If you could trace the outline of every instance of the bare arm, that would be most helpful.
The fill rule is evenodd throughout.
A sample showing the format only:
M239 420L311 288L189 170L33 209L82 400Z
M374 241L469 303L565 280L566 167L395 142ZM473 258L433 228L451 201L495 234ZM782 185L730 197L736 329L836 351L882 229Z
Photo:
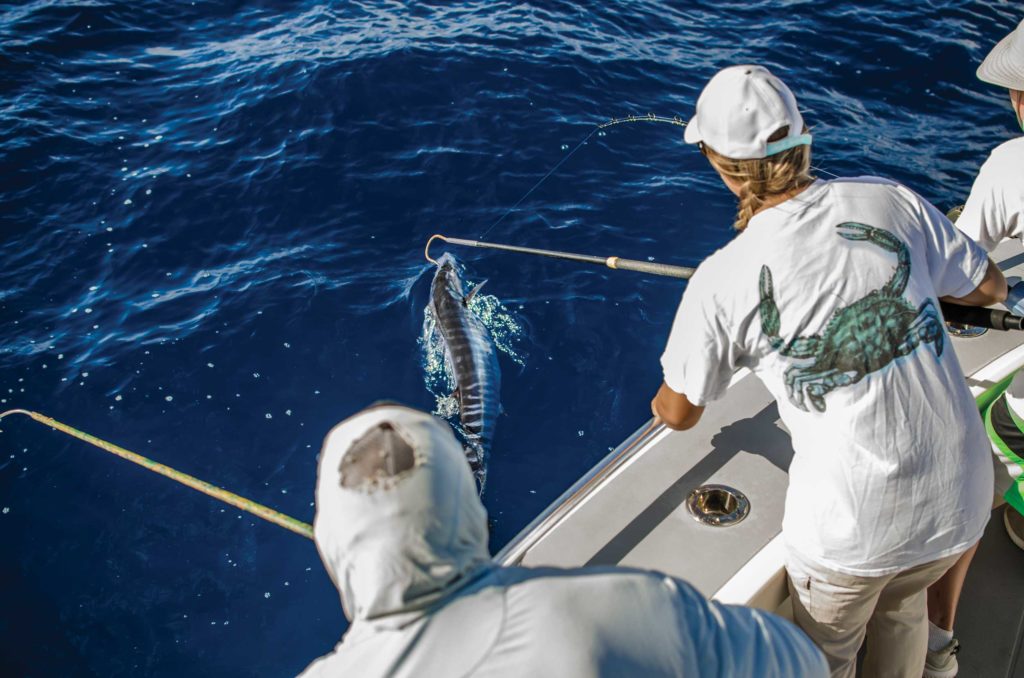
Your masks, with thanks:
M676 393L663 382L652 402L652 412L655 417L660 420L668 427L675 430L684 430L689 429L696 425L701 417L705 407L693 405L684 394Z
M958 298L944 296L941 300L968 306L987 306L1005 301L1007 294L1007 283L1001 271L995 263L989 258L985 276L981 282L973 291L966 295Z

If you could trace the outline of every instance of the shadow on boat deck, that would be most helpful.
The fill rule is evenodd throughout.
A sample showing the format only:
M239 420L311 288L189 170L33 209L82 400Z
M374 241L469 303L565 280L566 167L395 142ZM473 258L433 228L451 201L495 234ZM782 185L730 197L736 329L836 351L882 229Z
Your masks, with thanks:
M1001 506L993 512L977 554L970 568L966 579L956 622L955 633L961 643L961 651L958 657L961 678L1024 678L1024 571L1024 553L1013 544L1005 533Z

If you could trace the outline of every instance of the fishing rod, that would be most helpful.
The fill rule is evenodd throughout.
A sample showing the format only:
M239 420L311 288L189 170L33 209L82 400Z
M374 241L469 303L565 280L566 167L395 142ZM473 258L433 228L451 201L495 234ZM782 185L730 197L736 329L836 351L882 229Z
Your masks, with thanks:
M644 115L629 114L623 117L615 117L594 125L587 135L568 152L509 208L479 236L480 241L484 240L489 233L514 211L549 178L587 143L596 134L604 135L604 130L610 127L623 124L648 122L663 123L683 128L687 127L687 122L677 115L671 117L648 113ZM822 172L831 176L838 178L836 174L815 166L811 166L812 170Z
M433 241L438 239L451 244L465 246L534 255L601 265L617 270L627 270L680 279L689 279L695 273L696 268L641 261L611 256L607 257L533 248L465 239L436 234L428 239L424 252L426 259L437 266L438 262L430 256L430 248ZM1015 315L1007 311L975 306L965 306L949 302L941 301L939 303L944 319L950 322L1002 331L1015 330L1024 330L1024 317Z
M671 118L664 116L660 116L653 113L649 113L641 116L631 114L621 118L613 118L603 123L597 125L597 129L604 129L611 126L624 123L639 122L659 122L671 124L685 128L688 123L678 116L674 116Z
M52 428L173 480L209 496L309 539L313 539L313 529L311 525L275 510L143 456L74 428L50 417L32 411L21 409L13 409L0 413L0 420L10 415L21 414Z
M940 300L941 311L946 321L1002 331L1015 330L1024 330L1024 317L1013 314L1007 311L975 306L965 306Z
M652 122L665 123L686 128L687 123L677 116L669 117L649 113L641 116L631 114L621 118L612 118L602 123L594 125L590 132L566 154L539 180L528 190L503 214L480 235L481 240L510 214L515 211L522 202L538 188L580 149L596 134L604 134L603 130L609 127L625 123Z

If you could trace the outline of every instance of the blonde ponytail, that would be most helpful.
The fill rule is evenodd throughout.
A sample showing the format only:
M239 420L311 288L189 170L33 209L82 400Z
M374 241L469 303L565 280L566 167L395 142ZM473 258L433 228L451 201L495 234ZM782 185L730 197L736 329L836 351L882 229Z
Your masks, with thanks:
M815 179L810 173L810 146L801 145L762 159L737 160L725 157L706 145L701 149L713 167L724 177L728 177L739 184L739 200L734 226L738 230L745 229L750 220L768 199L802 188ZM768 140L775 141L788 136L788 125L776 131Z

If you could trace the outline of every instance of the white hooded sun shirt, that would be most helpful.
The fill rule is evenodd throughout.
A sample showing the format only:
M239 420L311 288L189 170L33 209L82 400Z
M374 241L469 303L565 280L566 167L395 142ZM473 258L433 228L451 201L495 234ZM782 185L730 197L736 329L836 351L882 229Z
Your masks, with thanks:
M956 223L957 227L981 245L985 250L990 251L1002 240L1008 238L1024 239L1024 137L1018 137L1002 144L994 150L982 166L974 183L968 200Z
M396 405L366 410L332 429L321 453L316 494L315 539L328 572L338 588L351 627L332 652L311 664L302 676L361 677L564 676L826 677L825 659L802 633L783 619L755 610L709 603L686 582L659 574L618 568L553 569L499 568L487 555L486 515L463 453L446 424L429 415Z
M775 397L794 444L782 531L786 545L801 560L843 573L868 577L889 574L963 551L980 538L989 515L993 480L986 433L938 311L938 297L967 295L981 283L989 265L984 251L962 234L932 205L898 184L874 177L817 181L795 197L755 215L741 234L702 263L685 290L662 360L665 384L699 406L721 397L736 369L750 367Z
M982 166L972 188L966 204L956 223L957 227L989 252L1003 240L1012 238L1024 241L1024 137L1017 137L998 146ZM1024 468L1013 459L1007 457L997 445L992 449L1000 463L996 478L997 495L1002 496L1011 484L1024 476ZM1006 392L1006 404L1017 417L1024 416L1024 371L1018 371ZM1011 290L1007 305L1015 312L1019 312L1021 303L1021 283L1017 283ZM1024 50L1024 30L1017 28L1019 45Z

